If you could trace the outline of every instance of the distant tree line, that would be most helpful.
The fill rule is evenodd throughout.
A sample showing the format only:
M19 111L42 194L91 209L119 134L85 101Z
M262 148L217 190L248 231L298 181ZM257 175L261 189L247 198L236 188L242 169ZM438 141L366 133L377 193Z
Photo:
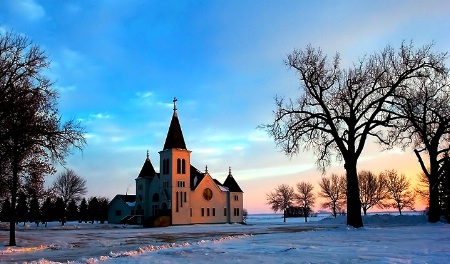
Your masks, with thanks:
M279 185L274 191L267 194L267 202L275 212L279 211L283 212L284 218L293 216L300 217L305 217L305 222L313 212L311 208L314 206L315 198L319 197L323 199L321 208L330 210L332 216L336 217L339 214L345 214L346 196L347 188L345 175L339 176L335 173L327 177L323 176L319 182L320 191L316 194L313 191L313 184L302 182L297 184L297 192L291 187L285 184ZM363 170L358 173L358 178L361 209L365 216L368 210L376 207L380 209L393 208L399 211L400 216L405 209L414 210L416 196L422 197L426 202L429 196L427 192L429 188L428 178L420 175L420 181L417 188L412 189L409 179L403 174L399 174L394 170L387 170L376 175L372 172L367 170ZM448 161L448 167L439 178L439 198L442 215L450 222L450 173L450 160Z
M88 222L92 223L96 222L103 223L107 220L107 210L109 199L104 197L90 197L89 199L83 198L78 204L73 198L66 204L62 197L53 198L47 197L44 201L40 202L36 196L29 197L24 193L20 191L16 208L16 224L21 223L24 225L28 222L35 223L38 227L40 223L45 225L49 222L59 221L63 225L68 221ZM5 199L1 205L0 216L0 222L7 222L11 221L11 203L9 199Z

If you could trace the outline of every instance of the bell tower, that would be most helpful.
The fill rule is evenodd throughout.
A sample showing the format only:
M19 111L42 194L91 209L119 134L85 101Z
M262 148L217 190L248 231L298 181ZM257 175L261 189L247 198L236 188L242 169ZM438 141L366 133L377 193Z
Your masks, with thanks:
M167 191L170 201L171 217L173 225L190 224L190 194L191 190L190 181L190 155L191 151L187 150L180 124L179 122L176 105L177 99L174 97L173 104L174 102L173 114L167 135L163 150L159 152L160 156L160 175L163 188Z

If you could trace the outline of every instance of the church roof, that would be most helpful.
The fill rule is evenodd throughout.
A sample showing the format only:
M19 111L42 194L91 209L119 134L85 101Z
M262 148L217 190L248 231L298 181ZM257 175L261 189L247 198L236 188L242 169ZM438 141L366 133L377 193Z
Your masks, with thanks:
M136 196L134 195L117 195L115 196L123 200L124 202L129 203L135 202L136 198Z
M192 165L190 167L190 185L192 190L195 190L196 188L203 179L205 175L206 174L202 172L196 168Z
M186 146L181 128L176 110L176 108L175 108L167 135L163 150L169 149L173 149L177 148L180 149L187 149Z
M149 158L149 155L147 151L147 157L141 170L139 174L138 178L142 178L144 177L148 178L152 178L155 176L156 172Z
M224 186L228 188L230 192L243 192L242 190L239 186L234 178L231 173L231 169L230 168L229 174L226 179L223 185Z

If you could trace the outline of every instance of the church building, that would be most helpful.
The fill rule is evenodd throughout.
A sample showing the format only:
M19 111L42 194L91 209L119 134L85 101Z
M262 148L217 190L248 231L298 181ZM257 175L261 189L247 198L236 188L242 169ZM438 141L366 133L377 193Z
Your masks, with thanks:
M230 168L223 184L212 177L206 167L205 171L201 171L191 164L191 151L187 149L178 116L175 97L174 102L174 111L163 148L159 153L160 173L156 172L150 160L148 152L141 170L136 179L136 195L116 195L108 206L108 223L132 223L141 224L150 222L154 225L160 218L169 222L163 225L182 225L206 223L243 223L243 192L233 176Z

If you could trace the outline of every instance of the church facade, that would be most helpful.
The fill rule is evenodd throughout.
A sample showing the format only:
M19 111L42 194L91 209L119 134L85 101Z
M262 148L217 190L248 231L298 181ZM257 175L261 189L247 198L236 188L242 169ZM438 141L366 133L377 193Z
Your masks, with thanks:
M160 172L156 173L147 151L147 157L138 176L135 180L136 184L136 195L118 195L110 202L108 210L108 222L113 223L122 223L133 222L138 224L150 221L156 221L160 218L170 219L170 225L182 225L208 223L243 223L243 192L233 176L230 169L223 184L212 177L207 170L201 171L191 164L191 151L187 149L180 124L176 107L176 99L174 99L174 111L163 149L159 153Z

